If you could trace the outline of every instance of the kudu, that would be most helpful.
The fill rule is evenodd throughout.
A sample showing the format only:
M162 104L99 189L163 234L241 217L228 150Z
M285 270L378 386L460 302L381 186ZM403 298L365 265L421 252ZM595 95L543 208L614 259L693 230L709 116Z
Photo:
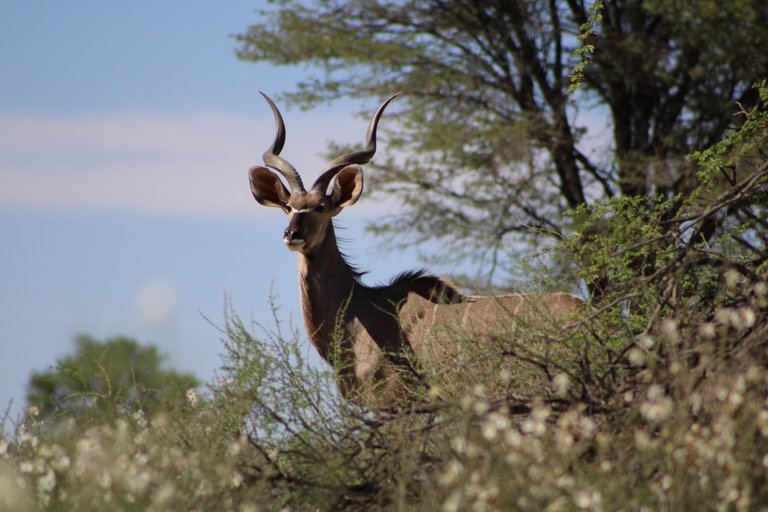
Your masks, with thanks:
M368 127L366 146L363 150L342 155L330 162L308 191L296 169L280 155L286 135L283 119L274 102L262 92L274 115L277 133L274 141L263 155L265 166L253 166L249 171L251 190L257 202L265 206L281 208L288 216L289 222L282 239L289 249L298 253L298 267L301 301L306 330L312 343L322 357L336 369L338 386L344 397L369 406L381 406L406 399L413 383L424 383L420 366L425 359L440 361L447 355L462 350L455 346L455 336L438 336L441 329L458 331L481 338L488 333L493 325L514 323L525 318L536 321L537 316L548 319L564 318L584 305L579 299L566 293L492 296L466 296L441 279L421 271L401 273L387 285L372 287L364 285L359 278L361 274L348 264L339 249L332 219L344 209L358 201L363 189L363 173L360 166L370 161L375 154L377 125L385 108L398 94L386 100L375 113ZM275 174L268 167L282 175L289 187ZM326 193L332 179L331 192Z

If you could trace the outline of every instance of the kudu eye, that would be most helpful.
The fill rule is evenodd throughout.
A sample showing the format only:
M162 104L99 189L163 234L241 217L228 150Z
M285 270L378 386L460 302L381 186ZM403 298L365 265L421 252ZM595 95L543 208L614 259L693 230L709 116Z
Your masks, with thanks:
M315 212L321 213L325 211L325 205L321 204L317 206L314 209Z

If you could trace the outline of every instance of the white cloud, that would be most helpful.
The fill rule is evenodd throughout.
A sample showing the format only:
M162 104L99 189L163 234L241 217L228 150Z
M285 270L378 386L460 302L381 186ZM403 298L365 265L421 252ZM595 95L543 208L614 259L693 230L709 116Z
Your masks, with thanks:
M254 212L255 205L248 188L246 171L252 164L261 163L261 155L274 138L274 127L271 113L266 109L264 117L250 118L212 112L175 115L140 112L123 112L100 115L63 117L24 115L0 115L0 205L6 207L39 208L58 210L115 211L160 213L173 215ZM310 183L325 163L322 155L329 139L362 143L366 127L365 122L345 112L336 114L291 111L285 114L288 134L284 155L295 165Z
M157 279L150 279L141 284L137 290L134 299L136 314L141 323L148 327L154 328L161 327L169 323L173 315L176 308L176 301L175 294L171 286L166 281Z

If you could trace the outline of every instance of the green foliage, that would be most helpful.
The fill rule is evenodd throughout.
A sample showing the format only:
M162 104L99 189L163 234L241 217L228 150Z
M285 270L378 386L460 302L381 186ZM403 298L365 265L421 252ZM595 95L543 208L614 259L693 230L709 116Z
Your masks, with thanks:
M438 240L453 267L459 258L486 282L505 286L520 278L519 256L555 246L579 228L564 221L564 212L581 207L588 211L617 196L641 197L653 202L685 199L698 188L697 176L686 155L709 147L746 120L734 115L739 107L749 112L760 100L754 84L768 68L768 4L762 0L736 0L732 2L659 0L473 2L421 0L287 1L270 4L238 39L240 59L307 68L309 77L283 96L285 100L305 107L340 98L364 98L367 118L376 102L396 91L405 91L388 111L382 125L386 146L366 174L371 193L391 195L403 207L394 215L377 220L372 229L390 243L403 246Z
M697 176L701 183L711 192L721 193L742 179L763 162L768 152L768 142L765 135L768 130L768 115L765 107L768 103L768 81L764 80L754 86L761 99L761 104L748 110L743 108L738 114L744 119L744 123L740 130L730 133L721 141L701 151L694 152L691 156L692 161L696 163L699 168Z
M596 24L602 20L602 16L601 11L604 7L603 0L595 0L589 9L589 16L586 23L579 26L579 35L576 37L582 46L573 51L581 59L579 63L574 66L570 79L571 83L567 90L567 94L571 95L575 93L585 80L584 73L588 65L595 50L595 46L589 42L590 37L596 35L595 28Z
M147 418L139 413L84 430L70 422L53 438L31 423L14 438L0 441L0 490L0 506L17 510L285 510L555 510L680 509L712 510L732 506L750 510L766 500L763 462L768 450L768 411L765 407L765 344L768 286L763 282L746 289L737 277L723 293L731 306L717 309L710 322L697 325L685 319L659 318L645 336L631 335L612 319L588 322L563 340L568 350L532 358L532 351L492 355L514 363L512 372L485 373L469 388L456 384L457 393L402 409L365 411L342 401L334 391L334 374L314 368L301 356L307 345L292 333L268 332L259 338L232 315L226 329L224 365L220 381L211 387L211 399ZM522 329L515 340L524 348L532 338ZM601 353L614 357L611 367L599 363ZM483 366L497 364L486 352ZM608 326L613 330L608 336L597 331Z
M28 385L27 400L28 406L46 420L59 420L65 418L73 418L80 421L90 418L96 421L108 420L140 410L150 415L159 410L180 405L185 402L185 392L199 386L199 381L191 374L163 368L164 358L155 346L139 344L136 340L123 337L112 338L102 342L87 336L79 336L75 341L75 350L73 354L58 358L52 369L41 372L33 372Z
M495 342L482 346L467 333L455 332L463 351L442 365L424 366L430 385L423 400L388 409L366 410L344 401L335 390L335 374L307 362L305 341L277 322L274 331L246 325L230 310L223 331L224 361L218 381L210 386L210 398L203 401L190 394L185 406L147 416L135 411L99 425L62 422L55 435L36 424L45 420L31 415L12 438L0 439L0 509L25 510L413 510L476 511L641 510L761 510L768 501L768 379L768 214L768 157L762 152L768 137L764 104L747 111L743 128L691 161L702 183L686 197L620 197L572 215L584 228L558 246L559 257L575 262L582 279L596 281L608 276L601 303L560 325L537 319L501 329Z

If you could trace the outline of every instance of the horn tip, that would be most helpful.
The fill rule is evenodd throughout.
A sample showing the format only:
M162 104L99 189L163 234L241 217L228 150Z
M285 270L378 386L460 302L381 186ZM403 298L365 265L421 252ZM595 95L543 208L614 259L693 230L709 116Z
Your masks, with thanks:
M268 103L270 106L274 106L275 105L273 100L265 93L262 91L260 90L258 91Z

